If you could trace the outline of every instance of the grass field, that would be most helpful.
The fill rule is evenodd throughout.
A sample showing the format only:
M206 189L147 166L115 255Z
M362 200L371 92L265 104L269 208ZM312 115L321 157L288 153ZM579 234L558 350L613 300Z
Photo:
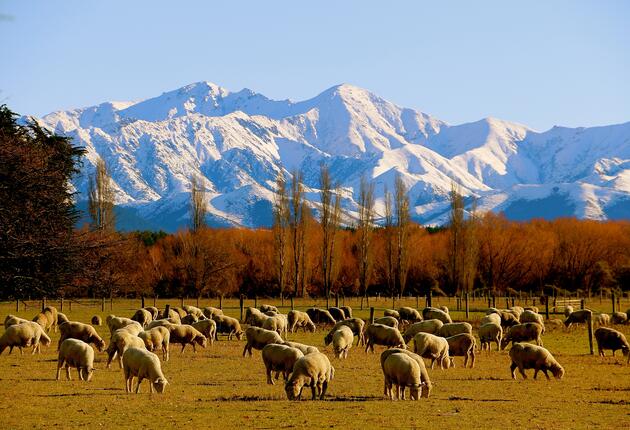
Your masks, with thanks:
M604 360L590 355L586 330L582 327L570 332L560 329L548 330L543 339L546 346L566 369L563 381L540 379L516 380L510 378L508 352L479 353L475 369L462 369L462 357L456 358L457 367L445 371L429 370L434 387L431 398L418 401L390 401L382 397L382 376L379 360L380 347L375 354L366 354L359 346L351 349L347 360L334 359L331 349L323 346L325 332L289 334L289 339L317 346L329 356L336 372L325 401L287 402L282 383L267 386L260 351L255 351L253 358L242 358L243 341L220 341L196 354L190 349L181 354L173 347L170 360L161 366L170 383L165 394L150 395L145 381L138 396L125 394L122 372L115 363L110 370L103 368L107 357L104 353L97 354L95 375L90 383L78 381L73 370L73 381L55 381L57 332L52 334L53 344L39 355L13 353L0 355L0 428L19 428L235 428L239 426L258 429L300 427L321 428L513 428L630 428L630 369L621 358ZM100 303L92 305L74 303L71 311L65 304L64 311L71 320L88 322L95 313L104 317L110 313L129 317L139 305L139 300L119 300L102 312ZM223 306L226 314L239 318L238 302L224 299ZM17 315L31 320L39 308L34 303L25 311L21 308ZM15 313L15 303L2 303L0 307L0 317ZM610 304L593 301L589 307L610 313ZM356 316L368 318L368 309L359 310L358 303L351 302ZM377 308L391 307L391 299L370 303ZM109 340L108 328L102 326L97 328L103 338ZM451 310L454 320L463 320L463 313ZM295 302L299 309L315 304L310 302ZM630 326L615 327L630 336ZM480 312L471 314L472 323L482 317ZM442 299L442 303L454 309L456 303ZM396 305L416 305L414 300ZM201 301L202 306L219 304ZM471 306L482 309L483 302ZM174 306L180 305L177 300L169 302ZM622 303L623 310L630 306Z

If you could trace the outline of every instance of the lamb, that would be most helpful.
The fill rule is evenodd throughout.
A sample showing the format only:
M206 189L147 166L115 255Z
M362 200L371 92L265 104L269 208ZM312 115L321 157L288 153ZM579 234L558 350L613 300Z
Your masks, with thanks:
M599 354L602 358L605 356L604 351L606 349L612 350L612 354L614 358L615 350L621 350L623 355L628 355L628 363L630 363L630 346L624 334L614 329L603 327L600 328L596 329L594 335L597 342Z
M407 344L418 333L423 332L427 333L436 334L444 324L440 320L436 319L431 319L419 322L418 322L411 325L406 329L403 335L403 339Z
M100 316L96 315L94 315L91 319L91 324L94 326L101 326L102 324L102 320Z
M131 320L138 322L144 329L152 320L153 322L153 316L151 312L145 309L138 309L131 318Z
M389 347L399 347L406 350L406 345L401 334L398 329L381 324L374 323L367 326L366 331L366 353L369 349L374 353L374 345L381 345Z
M360 345L364 343L364 331L365 323L362 319L358 318L350 318L336 323L324 339L325 345L329 345L332 341L334 332L342 326L346 326L350 328L353 334L357 336L358 340L356 345Z
M500 349L500 345L503 335L503 331L501 325L491 322L492 323L487 323L480 326L478 333L480 340L481 346L481 350L487 349L489 352L491 349L491 342L495 342L497 347L497 351L501 350Z
M516 379L515 371L517 368L525 380L527 377L524 370L534 368L534 379L536 379L538 372L542 370L549 381L548 371L551 371L554 377L561 380L565 372L562 366L559 364L548 350L542 347L529 344L518 343L514 343L509 353L512 362L510 367L513 380Z
M443 310L436 308L428 307L422 310L422 316L425 320L430 319L438 319L444 323L452 323L452 320L449 314L444 312Z
M209 319L213 319L215 315L223 315L223 311L221 309L212 307L204 307L202 311L204 316Z
M413 339L414 341L414 352L420 356L427 359L431 359L431 369L433 369L436 361L437 361L442 369L447 369L450 367L449 352L449 343L445 338L434 335L433 334L420 332L415 335Z
M217 323L213 320L209 319L205 319L199 321L192 324L192 326L204 335L209 341L212 346L217 334ZM237 324L239 322L236 320Z
M300 350L286 345L278 344L267 344L262 350L262 358L266 369L267 383L273 386L274 382L271 375L272 371L276 371L275 379L277 380L281 372L285 381L288 379L290 373L292 372L295 362L304 355Z
M501 342L501 350L504 350L507 345L511 342L513 343L518 342L535 341L538 346L544 346L541 337L543 330L542 326L537 323L525 323L523 324L519 324L509 328L506 333Z
M117 317L113 315L109 315L106 319L106 322L111 334L115 331L129 325L134 325L138 327L142 332L143 326L139 323L129 318Z
M70 372L70 367L76 368L80 379L84 381L90 381L93 375L94 369L94 350L86 343L77 339L65 339L61 344L59 350L56 377L57 382L60 378L61 368L65 365L67 379L71 381Z
M334 377L335 370L326 355L319 353L314 353L303 356L295 362L292 373L285 384L285 391L289 400L300 400L303 387L307 385L311 387L313 401L318 397L320 400L324 398L329 383Z
M408 323L412 323L422 321L423 319L421 315L417 310L410 307L402 307L398 309L398 312L401 320Z
M573 312L568 316L564 322L565 326L569 328L574 324L582 323L586 323L590 319L592 319L592 311L588 309L581 309Z
M118 356L119 366L122 370L123 367L122 362L122 356L125 350L130 347L142 348L146 348L143 339L123 329L119 329L113 333L110 339L109 345L106 351L108 355L108 359L106 364L106 368L110 368L111 362L116 355Z
M265 320L263 324L262 328L269 330L275 331L286 339L287 335L287 321L283 315L278 314Z
M395 328L398 328L399 324L398 320L392 316L384 316L386 317L376 318L373 323L380 324Z
M465 369L470 358L470 367L473 368L475 360L475 350L476 342L474 336L468 333L462 333L446 338L449 345L449 357L462 356L464 357L464 367ZM451 358L451 363L454 363Z
M352 346L354 339L352 330L347 326L341 326L333 333L332 340L333 348L336 358L347 358L348 352Z
M24 323L20 324L14 325L8 327L0 338L0 354L9 346L9 354L11 354L14 347L18 347L20 351L20 354L23 354L23 348L28 347L33 345L33 340L36 336L36 332L31 324Z
M571 314L574 310L573 306L569 305L566 305L564 309L564 316L567 317Z
M8 329L10 326L19 324L21 323L28 322L28 320L9 314L5 319L4 323L5 329Z
M159 311L157 307L153 306L146 306L148 307L144 307L144 309L150 312L153 320L158 319Z
M345 316L345 319L348 319L353 318L352 308L349 306L341 306L340 309L344 312Z
M501 325L501 318L500 314L496 313L493 313L486 315L482 318L480 322L480 326L486 324L492 323L496 324Z
M262 327L263 323L270 317L266 315L257 309L249 307L251 308L247 308L245 316L245 323L251 325L249 326Z
M459 322L455 323L449 323L445 324L438 330L437 335L444 337L450 337L459 334L465 333L472 334L472 325L466 322Z
M234 318L228 316L222 315L215 315L213 318L216 324L216 328L217 338L218 340L218 333L227 334L228 336L228 340L231 340L233 335L239 340L241 340L243 333L243 331L238 320Z
M328 310L316 308L310 308L306 310L306 312L314 323L316 324L329 325L327 324L334 325L336 321L333 317Z
M394 393L392 393L392 385L395 385L396 398L405 400L405 388L409 386L411 400L418 400L422 385L420 365L411 357L405 354L396 353L388 356L382 363L382 367L385 383L385 391L393 401L394 399Z
M144 378L150 380L150 392L152 393L154 388L159 393L163 393L168 382L161 370L160 360L157 355L144 349L134 348L128 348L123 355L123 368L125 380L125 389L127 393L132 392L133 378L137 376L138 380L135 392L138 393L140 384Z
M345 319L345 314L343 310L337 307L329 307L328 310L331 315L335 320L337 322L341 321Z
M260 350L269 344L284 344L284 342L280 336L276 331L272 331L257 327L249 327L245 332L247 342L243 351L243 356L246 356L247 352L252 357L252 348Z
M384 314L385 317L389 316L393 317L398 320L401 318L399 312L395 310L389 309L385 309L383 314Z
M299 350L305 355L314 353L319 351L318 347L302 344L302 343L287 341L283 341L283 345L289 346L293 348L295 348Z
M278 308L272 305L265 304L261 304L261 305L259 308L260 311L264 313L264 312L271 311L276 312L274 313L279 313Z
M611 321L611 319L610 315L603 313L595 316L595 323L596 323L601 326L606 326L610 325Z
M611 317L612 324L626 324L628 321L628 317L626 313L620 312L614 312Z
M86 343L91 343L95 345L99 352L101 352L105 349L106 343L98 334L96 330L90 325L79 322L67 322L59 326L60 333L61 333L58 345L58 350L60 347L64 340L71 338L80 340Z
M207 338L201 333L193 327L189 325L173 325L168 328L170 332L170 336L169 343L182 344L181 354L188 344L192 345L195 353L197 344L203 348L205 348L207 344Z
M181 318L181 324L184 325L192 325L200 320L200 319L193 314L189 314Z
M422 392L421 397L428 398L432 389L432 385L424 362L420 356L408 350L396 348L392 348L382 352L380 357L381 363L381 367L383 370L383 365L386 359L393 354L405 354L417 362L420 368L420 373L422 385ZM387 382L388 384L387 378L384 378L384 395L391 398L391 391L388 387ZM385 376L384 369L383 372Z
M143 340L146 349L154 353L158 348L162 350L163 361L168 361L170 356L169 350L170 342L170 332L167 327L159 326L139 333L138 337Z
M292 310L288 313L287 317L289 329L290 332L294 333L296 329L302 327L304 332L308 329L310 332L314 332L316 328L315 324L311 320L307 313L296 310Z

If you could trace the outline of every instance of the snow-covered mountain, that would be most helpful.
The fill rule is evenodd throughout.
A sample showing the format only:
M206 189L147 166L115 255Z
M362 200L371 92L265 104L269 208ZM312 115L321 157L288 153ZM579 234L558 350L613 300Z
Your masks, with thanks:
M454 179L465 196L475 197L480 210L504 211L510 218L573 216L596 219L630 218L630 123L585 129L556 127L541 133L522 125L492 118L455 126L417 111L397 106L361 88L343 84L329 89L311 99L299 102L273 100L247 89L234 93L209 82L200 82L139 102L110 102L87 108L55 112L41 118L42 123L88 148L83 174L75 181L79 200L85 199L87 180L99 156L103 158L111 171L120 208L119 222L122 228L161 228L172 231L187 224L191 175L201 177L209 199L208 222L213 225L261 226L270 224L275 179L280 171L288 173L297 168L304 170L308 198L317 206L319 165L325 162L344 189L344 205L351 219L362 174L376 182L377 209L382 209L385 185L391 190L397 174L409 187L414 219L423 223L442 224L447 220L449 190Z

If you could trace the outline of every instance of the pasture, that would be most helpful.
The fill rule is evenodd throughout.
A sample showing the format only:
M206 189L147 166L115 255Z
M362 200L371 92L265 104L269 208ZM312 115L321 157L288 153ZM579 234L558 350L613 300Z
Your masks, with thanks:
M362 347L353 346L346 361L334 358L331 346L324 347L323 337L328 331L319 329L314 333L289 333L289 339L316 346L328 355L336 371L324 401L310 401L310 390L305 389L302 401L288 402L281 380L274 385L267 385L260 350L251 358L242 358L244 341L227 340L221 335L219 341L194 353L189 345L182 355L177 345L171 346L171 360L161 364L169 383L164 394L149 394L146 380L139 395L125 393L122 373L115 360L110 369L105 369L106 353L97 353L95 375L90 383L79 381L73 368L71 381L55 380L58 333L51 333L52 343L41 355L6 351L0 357L0 415L3 428L226 428L281 428L296 427L325 428L514 428L630 428L630 368L617 352L618 361L610 357L602 361L597 355L590 356L586 328L566 329L549 327L543 338L545 346L565 368L565 379L547 381L542 374L534 381L530 369L527 380L511 380L508 351L478 352L474 369L463 369L461 356L455 358L456 368L428 370L434 386L430 398L417 401L391 401L383 397L383 379L379 359L383 347L376 347L376 354L366 354ZM63 309L69 319L89 323L93 315L105 317L109 314L130 317L140 305L139 300L115 300L110 311L108 302L104 312L99 305L73 305L72 310ZM33 301L26 311L15 312L15 303L0 303L0 318L12 313L30 320L40 309ZM224 314L239 318L238 300L223 300ZM434 301L433 305L447 304L455 321L464 321L464 312L454 311L454 303ZM358 302L349 302L356 316L368 319L368 309L359 310ZM376 316L382 315L380 308L391 307L391 299L370 303L377 308ZM295 302L297 310L324 303L306 300ZM590 309L610 312L610 303L598 304L594 300ZM162 309L166 303L179 307L179 300L160 300L157 304ZM472 312L470 320L474 327L484 313ZM107 342L110 333L105 325L97 331ZM396 306L416 306L414 300L396 302ZM203 300L199 306L218 306L218 302ZM619 330L630 336L630 326L614 326ZM259 300L257 304L266 303L278 305L277 301ZM622 301L622 311L630 306ZM58 307L58 302L50 301L49 305ZM289 306L279 309L285 314ZM476 303L480 311L484 304Z

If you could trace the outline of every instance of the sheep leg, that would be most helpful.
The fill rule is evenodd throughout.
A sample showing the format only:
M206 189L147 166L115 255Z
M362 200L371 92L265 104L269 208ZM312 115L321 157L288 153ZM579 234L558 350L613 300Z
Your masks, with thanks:
M196 353L196 344L194 343L192 343L194 353Z
M122 369L123 367L122 354L118 354L118 356L119 368Z
M540 370L540 368L536 367L535 367L533 379L535 380L537 379L537 375Z
M317 387L315 383L313 381L311 384L312 398L312 400L316 400L317 398Z
M115 351L113 352L108 352L108 359L106 364L106 368L109 369L115 353Z
M543 373L544 373L548 381L549 379L550 381L550 378L548 374L548 370L547 369L543 369Z
M70 372L70 368L68 364L69 363L66 363L65 368L66 372L67 380L72 380L71 377Z
M61 368L63 367L64 361L65 360L59 360L56 374L56 380L59 381L60 377Z
M527 376L524 371L524 367L521 365L518 366L519 371L523 377L523 379L527 379Z
M323 400L327 391L328 383L327 381L323 381L321 384L320 391L320 400Z
M515 373L517 366L513 361L510 367L512 378L512 379L516 379L516 373Z
M138 394L139 392L140 385L143 379L143 377L139 376L138 376L138 381L136 387L135 393Z
M182 349L181 349L180 353L181 355L184 351L186 345L184 342L182 345Z
M476 356L475 358L475 352L473 347L473 350L471 352L471 364L470 368L473 368L474 366L475 360Z
M272 385L274 385L274 382L271 376L272 371L270 367L267 367L266 370L267 380L267 384Z
M464 368L467 368L468 358L469 360L469 355L467 352L464 356Z

